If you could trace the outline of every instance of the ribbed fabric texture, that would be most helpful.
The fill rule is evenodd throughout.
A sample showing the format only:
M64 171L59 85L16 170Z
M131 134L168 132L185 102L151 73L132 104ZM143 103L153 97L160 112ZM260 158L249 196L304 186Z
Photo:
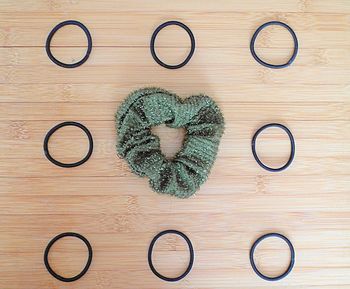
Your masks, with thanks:
M187 198L194 194L206 180L216 157L220 140L224 130L224 119L220 110L211 98L203 95L193 96L183 100L176 95L160 88L144 88L132 92L120 106L116 114L116 121L118 137L117 146L118 155L126 160L134 173L140 176L147 176L151 187L154 191L171 195L181 198ZM172 160L167 159L161 151L159 138L151 133L151 127L164 124L172 128L178 128L182 127L186 129L186 134L182 149L176 155Z

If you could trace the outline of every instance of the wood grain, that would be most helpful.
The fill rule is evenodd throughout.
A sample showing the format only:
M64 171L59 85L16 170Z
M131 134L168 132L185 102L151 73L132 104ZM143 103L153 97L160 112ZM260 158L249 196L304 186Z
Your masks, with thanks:
M236 288L341 289L350 288L350 94L350 2L345 0L246 1L210 0L175 1L85 0L1 0L0 8L0 288L13 289L62 288L135 289L191 288L195 289ZM204 93L214 98L222 109L226 122L226 130L221 143L218 156L208 180L193 198L182 200L156 194L149 188L147 180L133 175L125 162L115 155L116 135L114 117L117 108L130 91L144 86L161 86L186 97L193 94ZM161 281L150 272L147 262L148 245L155 234L166 229L176 229L188 234L195 248L196 256L194 268L188 277L177 283L171 284ZM43 263L43 252L49 240L64 231L73 231L85 235L93 246L94 256L91 268L83 278L71 284L62 283L48 274ZM58 168L46 160L42 150L43 140L47 131L56 124L67 120L78 121L87 126L94 137L94 152L90 160L82 166L71 169ZM280 70L271 70L258 65L250 55L249 42L254 30L269 19L287 22L296 32L300 44L298 56L291 67ZM296 250L296 265L290 276L276 283L270 283L258 278L251 269L248 256L250 247L256 238L267 232L279 232L289 237ZM90 57L84 65L75 69L64 69L53 64L47 57L44 46L47 35L54 25L66 19L81 20L89 29L93 38L93 49ZM160 23L174 19L182 21L192 28L197 44L195 54L188 65L179 70L166 70L156 64L150 55L149 44L151 34ZM286 171L276 174L265 171L257 165L251 154L251 138L259 127L268 122L281 122L290 128L296 140L296 157L291 167ZM153 258L159 271L170 276L178 275L186 266L188 255L186 244L178 237L168 236L158 242ZM56 243L50 255L50 263L63 276L78 274L86 259L86 249L79 241L69 238ZM262 32L256 43L258 54L274 63L286 61L291 51L291 37L282 29L272 27ZM74 128L65 128L55 134L50 143L52 154L62 161L76 161L86 153L87 143L84 135ZM64 62L75 62L84 54L86 47L85 35L78 29L67 27L58 32L52 43L52 52ZM188 38L182 30L171 28L162 31L157 39L157 53L168 63L180 62L188 51ZM280 274L288 263L288 250L281 241L271 240L263 243L256 253L257 265L268 274ZM264 162L275 165L283 163L288 157L288 141L279 130L270 130L259 138L259 154ZM181 145L183 131L171 130L162 126L154 129L161 139L162 148L167 155L174 155Z

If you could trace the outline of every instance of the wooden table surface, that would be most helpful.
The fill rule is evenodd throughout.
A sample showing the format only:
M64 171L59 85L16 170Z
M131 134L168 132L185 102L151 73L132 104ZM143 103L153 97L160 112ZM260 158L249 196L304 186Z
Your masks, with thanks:
M314 288L331 289L350 288L350 38L350 0L252 0L248 1L228 0L155 0L141 1L119 0L0 0L0 289L70 288L81 289L136 289L191 288L195 289L250 288ZM217 159L208 180L193 198L182 200L152 192L146 179L133 176L125 162L117 157L114 115L122 100L134 89L145 86L159 86L175 92L184 97L202 92L215 99L224 113L226 130L221 142ZM176 229L185 233L193 242L196 256L194 267L188 277L177 283L166 283L152 274L147 264L147 250L152 237L164 229ZM43 252L49 240L66 230L83 234L92 244L94 255L91 267L84 277L73 283L63 283L53 278L43 266ZM50 127L67 120L80 122L88 127L94 138L94 151L90 160L77 168L60 168L49 162L43 154L43 140ZM248 44L256 28L263 23L272 20L287 22L295 31L299 41L299 53L294 63L288 68L276 70L263 67L252 58ZM65 69L54 64L47 57L44 46L48 33L57 23L70 19L80 20L89 28L93 39L93 50L87 62L76 69ZM286 279L273 283L262 280L252 271L249 261L249 249L256 238L267 232L280 232L292 241L296 251L295 268ZM296 157L290 168L280 173L270 173L259 167L252 156L250 143L255 130L268 122L279 122L290 128L296 140ZM168 20L179 20L191 27L196 39L196 51L189 64L178 70L163 69L152 59L149 49L150 39L155 27ZM186 267L188 252L182 240L169 235L158 242L154 252L154 262L161 273L171 276L179 274ZM58 242L52 249L49 260L56 271L65 276L77 274L86 262L86 248L77 240L68 238ZM276 63L288 60L293 46L289 33L277 26L262 31L256 43L257 51L266 60ZM62 161L77 161L86 153L87 139L77 128L64 128L53 135L49 145L53 156ZM86 51L86 37L78 27L64 27L53 38L52 51L60 59L69 63L77 61ZM256 262L264 273L274 275L284 272L289 260L289 251L282 241L271 239L261 244L256 253ZM169 27L160 33L157 42L159 56L168 63L180 62L189 51L189 39L180 28ZM266 163L276 165L284 163L289 156L289 141L279 129L269 129L258 141L259 154ZM154 130L161 138L163 151L170 157L180 148L184 131L158 127Z

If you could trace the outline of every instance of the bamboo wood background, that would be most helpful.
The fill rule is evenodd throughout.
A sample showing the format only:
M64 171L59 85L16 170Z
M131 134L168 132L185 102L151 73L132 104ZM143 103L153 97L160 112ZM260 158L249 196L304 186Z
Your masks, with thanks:
M345 0L258 0L240 1L218 0L139 1L121 0L0 0L0 289L74 288L119 289L189 288L198 289L231 288L311 288L334 289L350 288L350 68L350 2ZM145 86L159 86L173 91L184 97L202 92L214 98L222 109L226 122L226 132L222 140L217 160L209 178L195 197L184 201L151 192L146 180L132 175L124 161L117 158L115 148L114 112L130 91ZM196 258L193 270L184 280L173 284L162 281L152 274L147 265L147 248L154 235L164 229L177 229L187 234L195 246ZM94 250L93 262L87 274L75 283L66 284L54 279L46 270L43 263L43 251L51 238L64 231L81 232L91 243ZM66 120L78 121L87 126L93 134L95 147L91 160L79 167L70 169L56 167L44 157L42 147L45 134L53 125ZM275 71L261 66L250 56L249 41L257 26L271 20L284 21L294 29L299 40L300 51L292 67ZM249 249L256 238L267 232L279 232L290 238L296 250L296 265L290 276L276 283L265 282L255 275L249 264ZM89 28L93 39L92 54L86 63L75 69L65 69L57 66L48 59L44 47L47 35L56 24L67 19L79 20ZM149 41L155 27L168 20L179 20L191 27L197 42L196 52L189 64L178 70L167 70L156 64L149 53ZM290 128L296 140L296 157L289 170L279 173L269 173L258 166L251 154L250 141L255 131L267 122L281 122ZM160 272L174 277L185 269L188 256L186 246L179 238L169 236L160 240L154 253L155 263ZM69 238L59 242L53 247L50 261L55 270L65 276L76 275L85 263L87 251L79 241ZM76 161L85 155L87 142L84 135L75 128L64 128L56 133L50 142L51 154L63 161ZM280 28L271 27L262 32L257 42L257 52L271 62L277 63L288 59L293 44L288 33ZM54 36L52 51L64 62L75 62L85 53L86 38L78 28L65 27ZM165 62L174 63L181 61L188 51L188 38L182 30L170 27L160 33L157 42L158 53ZM289 253L284 244L276 239L262 244L256 254L257 262L262 271L268 274L280 274L288 264ZM289 153L288 138L278 130L271 129L259 138L259 154L266 163L277 165L285 162ZM171 157L181 146L183 131L157 127L154 132L160 135L164 152Z

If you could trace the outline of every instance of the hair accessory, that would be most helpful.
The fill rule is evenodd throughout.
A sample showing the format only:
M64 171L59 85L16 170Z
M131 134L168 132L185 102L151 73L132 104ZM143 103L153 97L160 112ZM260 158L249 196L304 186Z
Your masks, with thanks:
M202 95L192 96L183 100L176 95L160 88L144 88L131 93L118 109L116 116L116 123L118 135L117 146L117 151L120 157L125 159L134 173L140 176L147 176L151 187L154 191L175 196L181 198L188 198L196 192L201 184L205 182L216 157L220 140L224 130L224 119L218 106L210 97ZM159 137L151 133L151 127L162 124L174 128L186 128L186 134L183 146L172 160L168 160L161 151Z
M151 38L150 48L153 59L160 65L166 68L171 69L177 69L182 67L188 63L193 55L195 50L195 39L193 34L189 27L182 23L178 21L169 21L164 23L157 27L153 34ZM159 59L155 51L155 42L157 34L164 28L171 25L176 25L182 27L188 34L190 38L191 42L191 49L188 55L185 60L181 63L176 65L170 65L165 63Z
M49 58L56 64L62 67L67 68L74 68L79 66L86 62L89 57L90 54L92 49L92 38L90 33L86 26L80 22L75 20L69 20L62 22L55 26L49 34L47 38L46 45L46 51ZM51 42L54 35L59 29L67 25L75 25L79 27L83 30L86 35L88 41L88 45L86 53L84 57L79 61L75 63L70 64L64 63L60 61L56 58L53 55L51 51Z
M80 165L86 162L90 157L93 151L93 139L91 134L89 130L83 125L77 122L68 121L59 124L50 129L46 136L45 136L43 148L46 156L49 161L58 166L67 168L71 167L75 167ZM49 140L53 133L64 126L75 126L81 128L86 134L88 138L89 142L89 148L88 152L85 157L81 160L77 162L73 163L63 163L59 161L58 161L52 157L49 151L48 144Z
M75 281L79 279L84 275L85 275L91 265L93 253L92 248L88 240L83 236L77 233L71 232L65 232L67 233L62 233L53 238L48 244L45 250L44 255L44 263L48 271L52 276L61 281L66 282L70 282ZM83 241L87 247L88 249L88 259L86 264L83 270L77 275L73 277L64 277L56 273L51 267L48 260L48 255L51 248L56 241L65 237L75 237Z
M284 23L279 21L272 21L265 23L258 28L253 35L253 36L250 43L250 50L252 55L257 62L266 67L271 68L277 69L286 67L290 65L295 59L297 55L298 51L298 41L295 33L291 27ZM294 49L293 53L291 57L286 63L277 65L268 63L259 58L255 51L255 41L257 37L261 30L263 30L266 26L276 25L284 27L289 31L293 38L294 44Z
M294 138L290 130L285 126L281 124L275 123L271 123L263 126L259 129L257 130L252 139L251 145L252 149L252 152L255 159L260 166L266 170L272 172L278 172L284 170L288 167L289 167L293 160L295 155L295 143ZM291 151L290 156L286 164L279 168L273 168L269 167L262 163L258 156L256 152L256 140L259 135L261 132L270 127L277 127L282 129L287 133L290 140L291 146Z
M294 266L295 260L295 252L292 244L288 238L278 233L269 233L258 238L254 243L250 250L250 262L253 269L256 274L263 279L269 281L277 281L287 276L292 270ZM291 258L290 259L290 263L286 271L282 274L278 276L274 277L270 277L263 274L259 271L255 264L254 257L254 252L258 244L263 240L270 237L275 237L279 238L283 240L288 244L290 251Z
M193 266L194 260L194 250L191 242L189 238L183 233L179 231L175 230L166 230L157 234L153 239L150 244L148 252L148 260L149 266L152 272L158 277L163 280L170 282L175 282L180 280L187 276L191 270ZM188 266L184 273L177 277L172 278L164 276L157 271L153 265L152 258L152 254L154 246L156 242L161 236L165 235L166 234L175 234L181 236L186 242L188 246L190 254L190 258Z

